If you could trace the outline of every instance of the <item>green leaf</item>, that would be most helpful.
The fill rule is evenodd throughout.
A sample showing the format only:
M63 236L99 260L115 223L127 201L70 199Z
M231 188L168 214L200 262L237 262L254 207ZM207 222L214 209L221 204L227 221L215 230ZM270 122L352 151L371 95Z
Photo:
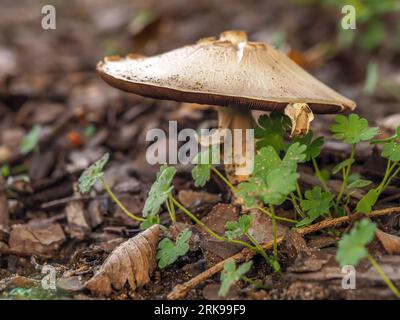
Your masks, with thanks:
M286 128L290 123L289 119L285 116L276 112L272 112L269 116L266 115L259 118L258 123L260 125L255 128L255 138L258 140L256 144L257 149L261 149L263 147L271 146L278 152L283 151L285 148L284 140L286 133Z
M260 192L264 192L266 189L264 182L259 178L255 177L251 177L248 182L244 182L239 184L238 187L237 196L243 199L243 200L248 208L252 207L256 202L257 197L259 196Z
M176 173L176 169L174 167L170 167L166 165L160 166L160 170L157 174L156 180L153 184L148 194L144 207L143 212L143 216L146 217L149 215L157 215L161 207L165 202L168 198L169 193L173 190L172 182L173 178Z
M355 161L355 159L351 159L349 158L341 162L332 169L333 174L336 174L344 169L348 166L353 164Z
M369 95L373 94L376 89L377 86L379 81L379 72L378 65L376 62L370 61L367 66L367 72L363 92L364 90L364 93Z
M346 265L351 265L356 266L360 260L366 257L368 253L366 246L373 240L375 233L376 225L368 219L364 219L356 222L355 225L349 234L345 234L339 242L338 251L337 249L336 259L342 267Z
M231 240L239 239L244 235L246 234L252 223L253 218L249 215L242 215L239 219L238 221L228 221L225 225L225 237Z
M20 150L21 154L25 155L29 153L37 147L41 134L41 126L37 125L35 125L28 134L25 135L20 145Z
M165 238L159 242L158 249L156 256L158 263L159 268L164 268L169 265L173 263L180 257L185 255L189 250L189 241L192 235L192 231L185 229L178 236L175 243L168 238Z
M263 200L264 204L268 204L277 205L281 204L290 193L296 190L296 184L299 174L290 170L286 167L280 167L270 172L267 176L266 182L267 188L267 193L261 195L261 199Z
M301 145L301 144L297 142L292 144L291 144L287 150L282 162L284 166L291 166L295 172L298 163L303 163L306 159L306 155L305 150L306 152L307 146L305 145Z
M333 205L333 195L329 192L323 192L319 186L317 186L312 189L305 192L305 199L300 201L301 208L307 213L307 217L301 221L296 225L297 227L306 225L311 223L319 217L323 216L330 213L330 209Z
M8 164L4 164L1 168L1 176L4 178L6 178L10 176L11 172L11 170Z
M278 154L273 147L269 146L270 147L265 147L261 148L254 158L254 167L253 176L257 176L264 177L272 170L275 169L281 165L282 161L279 156Z
M196 187L203 187L210 178L211 174L211 171L213 164L218 162L219 149L219 145L215 145L199 153L196 156L193 160L193 163L197 163L192 170L192 176L194 183Z
M98 180L99 178L103 176L103 171L108 161L110 156L109 153L105 153L100 159L90 166L83 172L78 181L79 183L79 192L82 194L88 193L93 187Z
M249 271L252 265L252 261L247 261L249 262L244 263L236 269L236 265L235 260L231 259L225 263L223 271L221 273L221 285L218 294L219 296L224 297L228 294L230 287Z
M355 114L352 114L347 117L339 114L336 118L336 124L331 126L331 130L333 134L333 137L346 143L351 144L355 144L362 141L367 141L372 139L378 132L378 128L374 127L368 128L368 122L366 119L362 118Z
M400 144L397 143L393 141L385 144L384 144L382 153L381 156L387 158L393 161L400 161Z
M371 212L373 207L376 203L379 195L376 189L371 189L367 194L363 196L357 204L355 211L359 213L363 213L367 214Z
M155 214L153 215L151 214L147 216L144 221L140 223L140 228L141 230L145 230L156 224L160 224L159 214Z
M298 137L294 139L293 138L293 143L298 143L306 146L306 148L305 152L306 156L305 161L307 162L314 158L318 157L320 154L324 143L324 139L323 137L319 137L313 140L313 133L311 130L303 137Z
M358 189L363 188L371 184L372 182L373 181L362 179L358 179L353 181L346 187L349 189Z

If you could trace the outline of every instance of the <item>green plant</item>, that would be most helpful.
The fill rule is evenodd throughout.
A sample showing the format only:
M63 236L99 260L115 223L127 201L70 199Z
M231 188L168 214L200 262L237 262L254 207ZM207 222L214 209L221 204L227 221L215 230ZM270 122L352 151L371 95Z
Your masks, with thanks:
M42 130L40 125L35 125L28 134L25 135L21 142L20 146L20 150L21 154L25 155L29 153L35 149L37 149Z
M374 239L376 226L368 219L364 219L356 222L352 230L347 234L345 234L339 242L338 251L337 249L336 259L342 267L346 265L351 265L356 266L362 259L367 258L397 298L400 298L400 293L391 281L386 275L375 259L370 255L366 246Z
M347 117L339 114L336 118L336 123L330 127L333 134L333 137L346 143L351 145L351 152L350 157L336 166L333 171L335 173L342 171L343 180L340 192L336 200L336 205L339 205L348 185L348 179L352 165L355 161L356 144L362 141L371 141L373 137L378 134L378 128L374 127L369 127L367 119L361 118L357 114L352 114Z
M252 265L252 261L247 261L249 262L244 263L237 268L236 267L236 262L232 259L226 262L223 270L221 273L221 285L218 294L219 296L224 297L227 295L231 286L241 279L246 280L248 279L244 275L250 270Z
M254 246L254 250L261 254L267 262L271 265L275 272L280 271L280 266L278 261L276 258L272 258L267 255L265 251L257 240L249 233L249 229L253 221L252 217L248 215L242 215L238 221L228 221L225 226L226 231L225 232L225 238L231 241L241 239L245 236Z
M100 180L104 188L109 195L120 208L126 214L133 219L141 222L146 221L142 218L138 217L132 213L124 206L122 204L108 186L103 178L104 171L103 171L109 159L109 155L110 154L106 153L97 161L86 169L82 174L79 179L79 192L82 194L88 193L92 189L96 182Z
M330 210L333 205L334 205L333 200L333 196L330 192L326 192L322 191L320 187L314 187L314 188L305 192L305 199L300 201L301 208L307 213L307 217L295 225L298 227L308 225L315 221L317 218L326 216L331 217Z
M184 229L178 236L174 244L169 238L165 238L160 241L158 245L158 249L156 257L158 261L158 265L161 269L173 263L180 257L185 255L189 250L189 240L192 236L192 232L188 229Z

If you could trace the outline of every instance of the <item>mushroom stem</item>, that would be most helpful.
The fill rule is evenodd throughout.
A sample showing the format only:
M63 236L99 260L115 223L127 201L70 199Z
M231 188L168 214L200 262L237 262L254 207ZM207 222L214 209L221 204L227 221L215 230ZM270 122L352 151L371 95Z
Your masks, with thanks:
M304 103L292 103L287 105L284 111L285 115L286 115L291 119L292 127L290 137L303 136L308 133L311 121L314 119L314 115L308 104Z
M253 168L254 162L254 151L255 147L254 140L254 121L250 109L237 108L233 107L226 107L224 108L218 108L218 120L219 130L222 135L224 135L224 147L222 152L226 174L229 180L234 184L248 180Z

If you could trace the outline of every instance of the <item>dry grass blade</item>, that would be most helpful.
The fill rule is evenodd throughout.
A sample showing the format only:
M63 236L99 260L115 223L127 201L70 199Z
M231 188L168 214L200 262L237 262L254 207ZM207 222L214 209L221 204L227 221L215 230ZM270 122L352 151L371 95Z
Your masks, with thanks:
M184 298L190 290L222 270L225 264L228 260L233 259L237 262L240 262L251 259L255 252L245 249L240 252L220 262L183 284L178 285L168 294L167 298L172 300ZM343 224L351 221L352 217L347 216L333 219L326 219L320 222L307 227L298 229L297 232L303 235L309 234L326 228L338 227ZM393 207L395 208L390 208L373 211L368 216L372 218L391 214L400 213L400 207ZM266 250L272 249L273 241L269 241L261 246ZM277 243L279 244L283 242L284 238L283 236L277 238Z
M100 268L92 278L86 283L86 287L94 293L102 295L109 295L113 288L121 291L127 282L132 289L142 286L150 281L150 275L156 267L156 252L160 230L159 225L155 225L134 237L124 242L116 248L108 257Z

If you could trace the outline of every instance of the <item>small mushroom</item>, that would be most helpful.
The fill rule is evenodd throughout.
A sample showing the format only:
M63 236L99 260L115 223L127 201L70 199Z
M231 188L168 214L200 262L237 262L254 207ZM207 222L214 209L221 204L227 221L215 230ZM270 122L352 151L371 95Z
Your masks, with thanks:
M219 122L219 129L237 129L244 130L254 128L254 121L251 115L251 110L278 111L287 115L292 121L292 136L303 135L308 131L314 113L337 113L354 109L356 104L330 88L312 76L284 54L265 43L248 41L246 32L241 31L225 31L218 39L211 37L202 39L196 43L152 57L129 55L125 58L117 57L107 57L97 65L97 70L102 78L111 85L120 89L147 97L219 106L218 110ZM233 149L233 165L226 167L229 175L239 166L235 161L244 153L246 146L242 145L242 150Z

